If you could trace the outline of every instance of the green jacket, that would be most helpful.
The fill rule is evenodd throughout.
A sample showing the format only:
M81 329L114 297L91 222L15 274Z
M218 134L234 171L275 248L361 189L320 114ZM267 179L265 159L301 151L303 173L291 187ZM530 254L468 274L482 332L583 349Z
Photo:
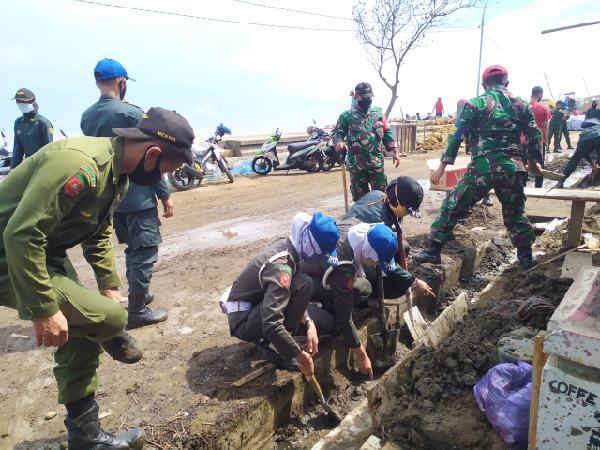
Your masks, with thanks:
M123 139L81 137L58 141L46 146L10 173L0 185L0 231L4 239L0 242L0 279L5 278L8 272L20 318L26 320L49 317L58 311L61 295L51 284L48 267L52 265L52 261L65 261L66 250L81 243L85 258L94 270L99 290L117 286L120 282L113 253L112 232L112 213L116 204L126 193L128 181L127 176L119 173L123 149ZM0 298L0 305L10 303L10 299Z
M564 121L566 124L566 118L565 118L567 113L565 109L563 109L551 108L552 116L550 122L550 124L557 126L561 125Z
M14 168L18 166L25 157L29 157L36 153L40 148L53 141L53 126L51 122L42 115L35 113L27 113L16 119L14 126L14 140L13 151L11 161L11 167Z
M332 133L333 145L342 142L346 142L348 148L347 163L349 171L366 170L375 170L383 168L384 160L381 146L386 143L394 143L394 138L380 107L372 107L365 113L357 107L353 107L341 114Z
M537 127L533 113L529 104L521 99L513 96L504 86L492 86L482 95L469 101L465 106L456 123L456 131L449 136L448 145L441 158L442 163L453 164L457 156L458 150L464 138L468 135L473 164L480 173L525 171L521 138L524 137L524 145L528 159L542 162L542 133Z
M137 126L143 115L143 111L139 108L131 104L125 103L118 99L103 95L99 99L96 103L89 107L82 115L80 126L85 136L96 136L111 137L116 134L111 130L116 127L115 123L119 124L118 127L124 128Z

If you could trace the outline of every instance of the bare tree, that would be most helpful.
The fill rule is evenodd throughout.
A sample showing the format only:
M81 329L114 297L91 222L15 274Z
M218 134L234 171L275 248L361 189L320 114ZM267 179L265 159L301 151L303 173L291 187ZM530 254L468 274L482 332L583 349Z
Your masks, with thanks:
M370 62L378 73L380 78L391 91L391 97L385 113L388 118L398 97L399 74L401 66L410 50L422 44L427 31L434 27L442 25L449 16L457 11L475 6L481 0L356 0L353 6L353 17L357 27L357 37L365 49Z

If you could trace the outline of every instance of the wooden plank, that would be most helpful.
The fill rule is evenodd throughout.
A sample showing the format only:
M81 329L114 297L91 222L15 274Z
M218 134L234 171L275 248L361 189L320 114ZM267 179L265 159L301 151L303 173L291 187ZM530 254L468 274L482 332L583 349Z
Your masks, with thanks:
M540 331L536 336L534 342L534 349L532 367L533 367L531 400L528 442L528 449L532 450L536 449L537 427L540 391L542 375L542 370L548 358L547 354L543 352L543 344L545 336L545 331Z
M240 379L232 383L232 386L236 387L240 387L254 380L267 372L272 370L276 368L275 364L269 363L251 372L247 375Z
M536 198L541 198L559 200L586 201L600 202L600 190L574 189L555 189L533 188L525 188L524 192L527 197Z
M571 215L569 221L568 230L567 245L572 248L574 247L578 247L580 243L581 233L585 210L585 201L577 201L573 200L571 210Z

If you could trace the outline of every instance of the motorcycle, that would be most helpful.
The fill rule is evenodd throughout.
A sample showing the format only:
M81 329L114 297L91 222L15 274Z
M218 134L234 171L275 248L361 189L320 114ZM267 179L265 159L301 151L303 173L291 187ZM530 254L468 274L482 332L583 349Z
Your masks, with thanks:
M11 168L11 152L8 151L8 143L6 137L7 137L4 128L0 132L2 139L2 143L0 147L0 177L6 176L10 172Z
M173 188L179 191L190 190L197 179L199 185L205 177L217 176L219 172L227 176L230 183L234 183L234 177L232 173L227 160L218 144L225 134L231 134L231 130L222 124L217 127L214 136L209 137L201 146L192 146L193 158L193 165L185 164L180 168L173 172L167 175L170 183Z
M322 171L325 172L333 168L336 164L340 166L342 165L344 155L336 151L335 147L332 143L332 136L325 130L315 126L307 126L307 132L309 135L309 140L318 140L322 141L323 145L322 147L323 159ZM314 120L312 124L316 124Z
M305 142L293 143L287 146L288 153L286 161L281 165L277 149L277 144L281 137L281 133L278 128L265 142L251 163L252 170L259 175L266 175L273 170L284 170L288 171L294 169L305 170L310 173L314 173L322 170L324 160L322 151L323 143L319 140L309 140Z

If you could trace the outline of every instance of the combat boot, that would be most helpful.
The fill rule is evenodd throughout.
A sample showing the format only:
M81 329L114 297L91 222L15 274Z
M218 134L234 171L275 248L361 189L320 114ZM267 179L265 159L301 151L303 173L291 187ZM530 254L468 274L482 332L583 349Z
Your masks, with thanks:
M430 241L428 248L417 254L413 258L416 262L421 263L441 264L441 252L442 244L436 241Z
M489 207L493 206L493 202L492 202L490 197L488 195L483 198L482 203L484 206Z
M129 294L128 299L128 318L127 329L132 329L165 321L168 317L168 314L166 310L157 308L153 309L147 306L146 301L146 294Z
M143 357L143 351L137 345L137 343L133 337L128 334L124 329L115 337L108 341L102 342L100 344L104 351L110 355L114 359L122 363L131 364L138 362Z
M520 264L522 268L526 270L531 268L535 266L537 262L533 257L531 245L526 247L517 247L517 257Z
M149 292L145 294L145 304L147 305L151 304L154 300L155 299L155 295L153 292Z
M68 450L120 450L133 449L137 450L142 449L146 441L143 429L134 428L117 434L107 433L101 427L98 417L98 405L94 402L94 406L76 418L74 419L66 418L64 422L68 431Z
M559 188L560 189L564 188L564 183L566 179L564 175L563 175L556 185L555 188Z

